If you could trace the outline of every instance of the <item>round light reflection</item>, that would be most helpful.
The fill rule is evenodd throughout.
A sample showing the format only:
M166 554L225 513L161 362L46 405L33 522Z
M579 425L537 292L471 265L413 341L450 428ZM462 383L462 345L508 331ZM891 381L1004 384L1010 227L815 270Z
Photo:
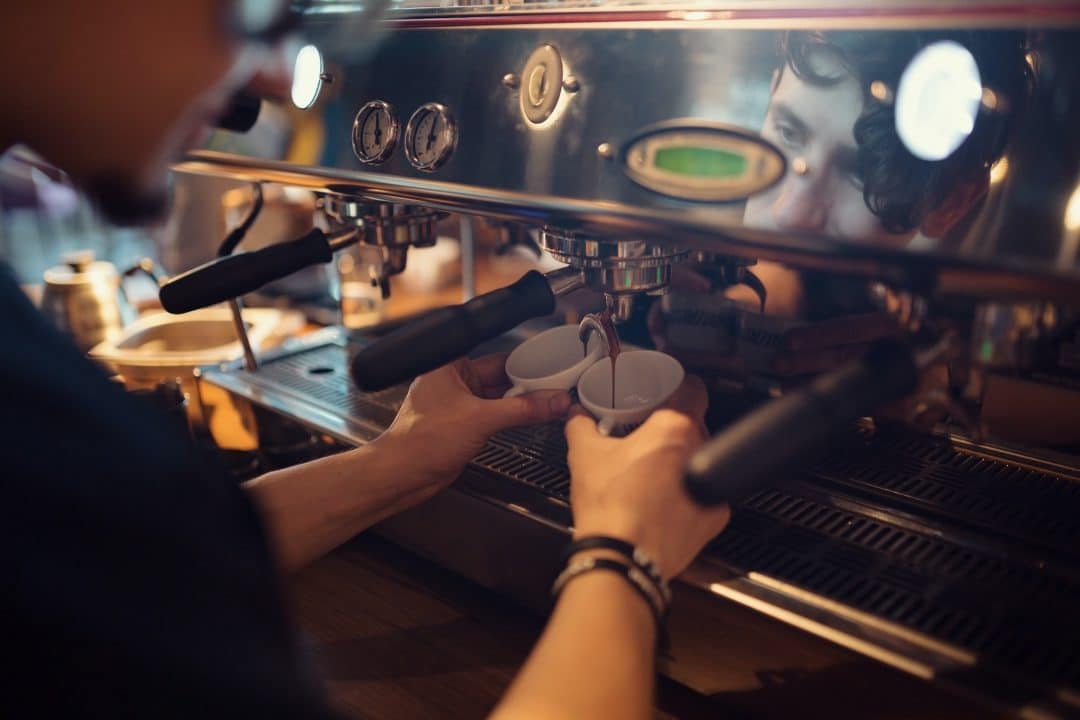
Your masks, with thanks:
M291 100L298 109L308 109L314 104L319 95L322 85L322 77L324 69L321 53L314 45L306 45L300 49L296 57L291 92Z
M976 61L965 47L953 41L940 41L927 46L916 54L902 74L896 92L895 121L898 135L909 151L918 158L929 161L940 161L952 154L973 131L983 94L982 82Z

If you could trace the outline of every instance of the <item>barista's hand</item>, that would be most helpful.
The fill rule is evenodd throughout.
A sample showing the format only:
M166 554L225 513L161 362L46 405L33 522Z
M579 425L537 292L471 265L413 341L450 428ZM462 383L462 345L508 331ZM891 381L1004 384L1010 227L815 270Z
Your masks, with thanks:
M402 469L402 478L417 487L443 487L454 481L492 434L506 428L552 421L564 417L570 405L570 396L564 391L539 391L505 399L501 395L511 386L504 372L506 354L497 354L474 360L462 359L417 378L413 383L395 420L376 442L397 456Z
M705 509L696 505L683 490L683 471L689 457L702 443L706 436L703 420L707 405L707 395L700 379L689 375L664 408L654 412L646 422L626 438L619 439L601 436L594 420L579 407L575 408L566 427L571 475L571 497L575 537L600 534L624 539L647 552L656 562L665 578L673 577L685 569L705 544L723 530L731 516L727 506Z

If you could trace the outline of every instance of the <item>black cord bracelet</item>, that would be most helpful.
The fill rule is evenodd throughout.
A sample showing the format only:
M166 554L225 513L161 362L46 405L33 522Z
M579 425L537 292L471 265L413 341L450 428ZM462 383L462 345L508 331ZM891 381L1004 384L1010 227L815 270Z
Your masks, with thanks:
M610 536L593 535L580 538L572 542L564 548L561 559L565 563L576 553L587 550L600 549L611 550L623 555L628 559L632 559L634 552L634 546L629 542Z
M574 579L595 570L607 570L624 578L645 601L651 612L657 629L657 646L660 651L666 652L670 644L664 620L665 610L664 601L658 590L639 568L633 565L606 558L588 557L567 566L559 575L553 584L551 591L552 596L557 598L567 584Z
M570 543L563 551L561 560L565 564L576 554L584 551L601 549L615 552L623 556L648 576L662 597L666 613L666 607L671 601L671 593L669 585L663 578L655 562L641 549L624 540L610 536L598 535L592 535L580 538Z

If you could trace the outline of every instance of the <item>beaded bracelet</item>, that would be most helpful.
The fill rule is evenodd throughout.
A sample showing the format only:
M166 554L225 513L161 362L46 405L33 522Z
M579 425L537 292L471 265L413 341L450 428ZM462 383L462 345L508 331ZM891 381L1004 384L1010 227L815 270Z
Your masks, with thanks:
M609 536L593 535L581 538L569 544L563 551L562 560L565 563L577 553L589 550L600 549L608 550L621 554L647 575L661 596L665 610L671 601L671 590L666 580L664 580L656 564L644 550L637 548L627 541Z
M606 558L587 557L568 565L558 576L552 586L551 593L553 597L557 597L568 583L572 580L594 570L605 570L613 572L625 579L646 602L650 609L656 625L658 647L665 652L669 646L669 641L664 620L666 608L662 597L653 583L640 569L630 564Z

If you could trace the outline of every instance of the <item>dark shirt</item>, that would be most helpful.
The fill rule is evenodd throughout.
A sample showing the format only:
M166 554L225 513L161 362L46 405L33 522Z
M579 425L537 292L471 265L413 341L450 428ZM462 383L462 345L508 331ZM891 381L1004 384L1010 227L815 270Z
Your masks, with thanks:
M190 446L147 401L127 394L44 320L27 300L6 267L0 266L0 473L3 490L0 513L6 589L2 618L5 664L3 707L8 717L322 717L328 715L321 690L305 666L286 616L261 522L246 494L221 472L196 458Z

